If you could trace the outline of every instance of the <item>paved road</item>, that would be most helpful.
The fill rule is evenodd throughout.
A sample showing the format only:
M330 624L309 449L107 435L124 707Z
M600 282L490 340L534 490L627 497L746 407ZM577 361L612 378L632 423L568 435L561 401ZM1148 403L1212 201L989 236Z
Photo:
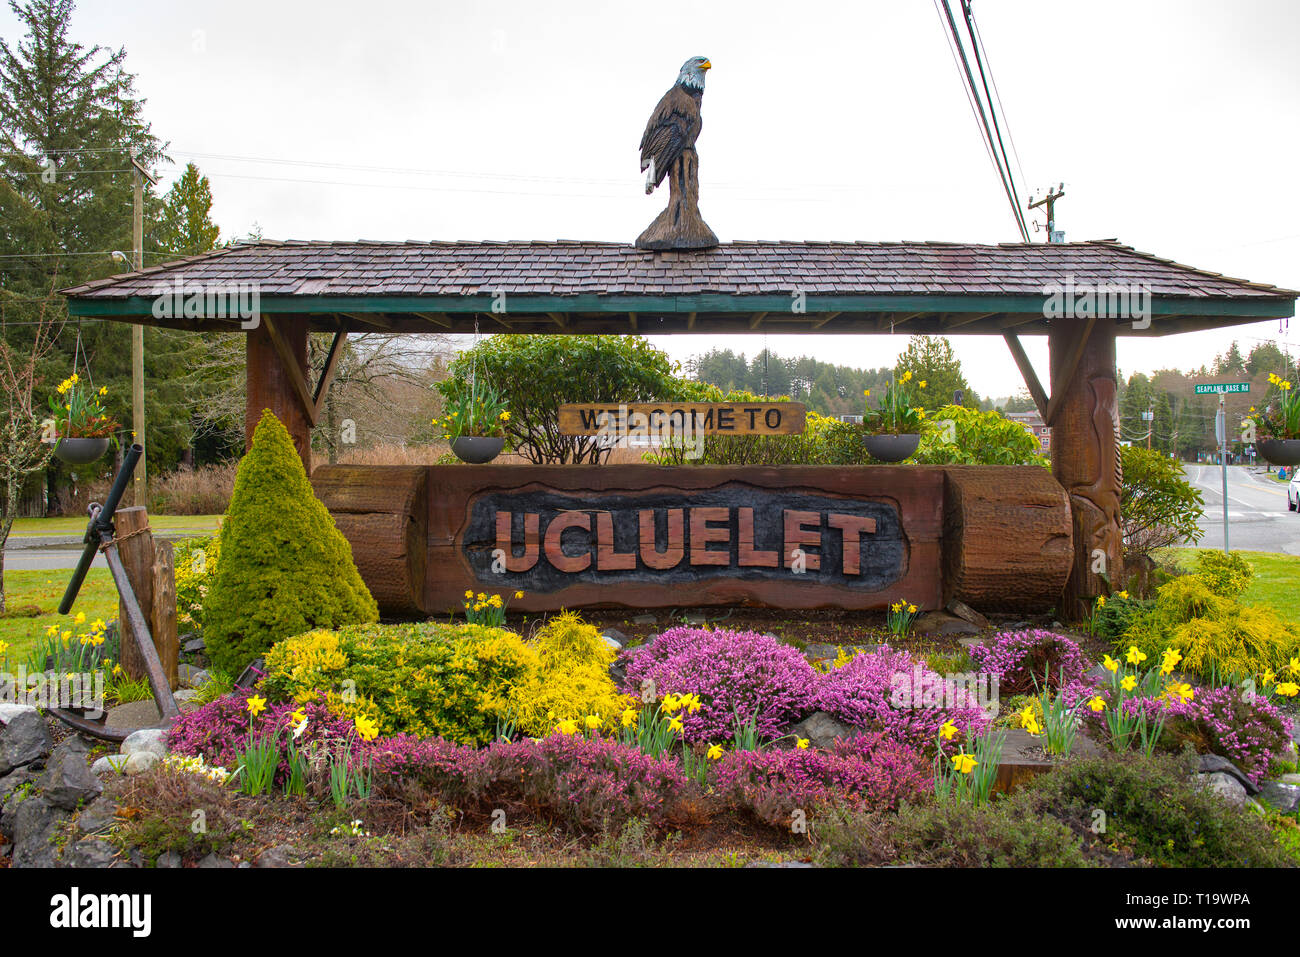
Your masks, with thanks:
M1229 546L1234 549L1269 551L1300 555L1300 513L1288 511L1286 486L1243 466L1228 466L1228 498ZM1223 548L1223 500L1221 470L1218 466L1186 465L1185 469L1189 482L1203 493L1206 513L1201 523L1204 535L1199 543L1200 547Z
M71 549L65 546L59 547L14 547L12 540L5 551L5 570L72 570L80 559L81 549ZM105 568L106 565L102 554L97 554L91 568Z

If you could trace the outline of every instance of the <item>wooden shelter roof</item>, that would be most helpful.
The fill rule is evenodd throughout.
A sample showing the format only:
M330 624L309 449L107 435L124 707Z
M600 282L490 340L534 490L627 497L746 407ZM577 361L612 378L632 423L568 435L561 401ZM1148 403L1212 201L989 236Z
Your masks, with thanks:
M1125 321L1115 329L1121 335L1159 335L1292 316L1297 292L1196 269L1107 240L1075 243L986 245L931 242L734 242L691 252L650 252L625 244L589 242L370 242L266 241L235 246L62 290L73 314L180 328L238 328L231 320L155 317L153 306L161 293L239 283L256 285L262 313L306 316L315 331L470 331L478 320L484 332L663 333L692 332L878 332L904 325L904 332L1045 334L1045 288L1074 284L1139 286L1149 291L1153 322L1145 330Z

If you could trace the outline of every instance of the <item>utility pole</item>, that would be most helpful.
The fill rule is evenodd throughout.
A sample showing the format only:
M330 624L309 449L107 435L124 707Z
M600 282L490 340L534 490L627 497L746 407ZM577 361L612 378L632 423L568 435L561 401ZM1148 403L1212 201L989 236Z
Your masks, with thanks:
M1056 230L1056 223L1054 210L1055 202L1065 195L1062 181L1055 190L1049 188L1046 196L1036 201L1032 195L1029 199L1028 210L1032 211L1037 208L1045 206L1048 220L1047 224L1048 238L1048 243L1064 243L1064 233Z
M1219 398L1219 408L1216 415L1216 436L1220 444L1220 452L1224 529L1224 553L1229 555L1229 517L1228 500L1227 453L1226 394L1220 391Z
M144 326L138 323L132 326L132 427L135 442L144 447L146 431L144 395ZM147 178L151 185L156 185L156 181L137 159L133 150L131 158L134 190L133 215L133 270L139 271L143 270L143 182ZM146 506L147 496L146 450L141 455L134 473L133 502L134 506Z

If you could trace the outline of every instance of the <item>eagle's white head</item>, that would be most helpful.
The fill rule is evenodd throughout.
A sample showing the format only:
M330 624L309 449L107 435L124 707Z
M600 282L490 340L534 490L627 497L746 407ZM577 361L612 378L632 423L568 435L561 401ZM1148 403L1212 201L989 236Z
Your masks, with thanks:
M677 80L678 84L694 90L703 90L705 85L705 72L712 67L708 57L691 57L682 66Z

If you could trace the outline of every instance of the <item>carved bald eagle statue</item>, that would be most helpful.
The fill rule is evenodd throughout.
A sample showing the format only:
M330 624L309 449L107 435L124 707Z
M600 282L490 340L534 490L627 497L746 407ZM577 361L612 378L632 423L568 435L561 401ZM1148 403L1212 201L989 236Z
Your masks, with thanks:
M660 184L684 150L693 147L702 127L701 106L705 83L705 72L712 66L706 57L692 57L683 64L676 82L660 100L647 125L641 141L641 170L646 173L645 191L648 195Z
M676 82L660 100L647 125L641 141L641 170L646 174L645 190L648 195L667 178L671 195L668 206L638 238L636 244L638 248L654 250L702 249L717 245L718 240L703 220L698 209L698 157L694 146L702 128L701 105L705 82L705 73L712 66L706 57L692 57L683 64Z

